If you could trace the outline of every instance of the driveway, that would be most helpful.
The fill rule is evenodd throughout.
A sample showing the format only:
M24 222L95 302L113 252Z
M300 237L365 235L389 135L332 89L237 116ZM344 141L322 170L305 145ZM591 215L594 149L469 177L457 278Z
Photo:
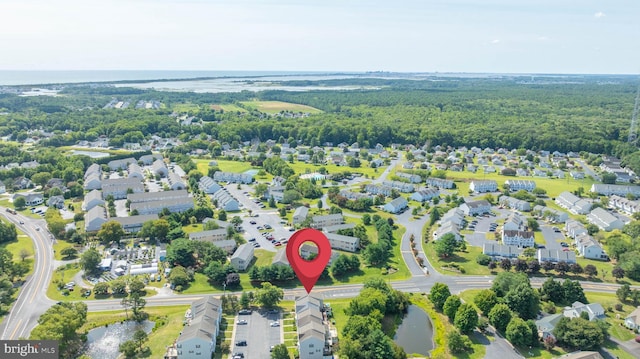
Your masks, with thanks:
M496 334L493 330L490 329L485 336L476 330L471 335L476 340L486 347L486 351L485 358L515 359L519 359L523 358L513 347L507 340ZM493 336L493 340L489 340L489 336Z
M250 315L240 315L236 316L234 324L236 326L235 337L232 347L231 353L243 353L246 358L262 358L267 357L271 346L274 346L283 342L281 336L281 327L271 327L269 323L276 322L282 324L280 318L280 312L274 313L270 313L264 309L259 311L255 311ZM248 346L235 346L236 342L245 340ZM238 320L246 320L248 324L240 325L236 324Z

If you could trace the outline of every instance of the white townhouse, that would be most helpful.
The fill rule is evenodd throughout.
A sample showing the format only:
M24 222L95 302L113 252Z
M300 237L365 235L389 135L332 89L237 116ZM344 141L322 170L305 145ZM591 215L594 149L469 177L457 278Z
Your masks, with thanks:
M491 211L491 205L488 201L484 200L479 200L477 201L473 201L466 203L464 203L459 207L465 215L469 216L473 216L488 213Z
M489 192L493 192L497 191L497 182L494 180L473 180L469 186L469 190L473 192L480 193Z
M621 220L610 213L604 209L599 207L590 212L587 216L587 220L591 223L597 226L602 230L607 231L611 231L615 229L621 229L625 225Z
M533 247L535 242L534 233L531 231L506 230L505 230L502 230L502 243L506 245L510 245L520 247Z
M521 190L525 190L529 192L533 191L536 187L536 185L535 181L529 180L516 180L518 179L510 180L512 179L505 181L505 183L508 187L511 192L516 192Z
M566 209L570 212L574 214L587 214L591 209L592 203L585 199L578 197L572 193L565 191L558 196L555 201L561 207Z

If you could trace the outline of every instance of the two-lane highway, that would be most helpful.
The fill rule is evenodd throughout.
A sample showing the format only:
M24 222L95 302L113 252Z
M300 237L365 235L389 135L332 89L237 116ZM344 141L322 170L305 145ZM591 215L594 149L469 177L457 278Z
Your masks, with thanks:
M5 208L0 207L3 215L18 228L31 238L34 244L34 273L28 277L20 290L19 296L0 326L1 339L15 339L28 337L30 332L37 323L38 318L55 302L47 298L46 291L51 279L54 267L53 262L54 261L51 235L46 229L46 222L41 219L32 219L19 214L13 215L7 212ZM25 224L20 224L21 220Z

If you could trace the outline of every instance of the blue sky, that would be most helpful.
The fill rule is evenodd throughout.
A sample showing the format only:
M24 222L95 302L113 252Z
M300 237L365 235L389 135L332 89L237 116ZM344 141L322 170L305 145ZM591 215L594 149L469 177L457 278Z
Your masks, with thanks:
M415 0L378 1L372 0L151 0L0 0L0 69L43 70L103 69L194 70L371 71L546 73L640 73L640 0Z

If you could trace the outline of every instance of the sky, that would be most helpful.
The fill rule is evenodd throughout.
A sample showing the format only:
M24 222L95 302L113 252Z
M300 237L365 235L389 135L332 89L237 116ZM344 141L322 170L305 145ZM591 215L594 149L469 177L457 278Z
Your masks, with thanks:
M634 0L250 0L0 0L0 70L139 70L344 71L444 72L640 74L640 1Z

